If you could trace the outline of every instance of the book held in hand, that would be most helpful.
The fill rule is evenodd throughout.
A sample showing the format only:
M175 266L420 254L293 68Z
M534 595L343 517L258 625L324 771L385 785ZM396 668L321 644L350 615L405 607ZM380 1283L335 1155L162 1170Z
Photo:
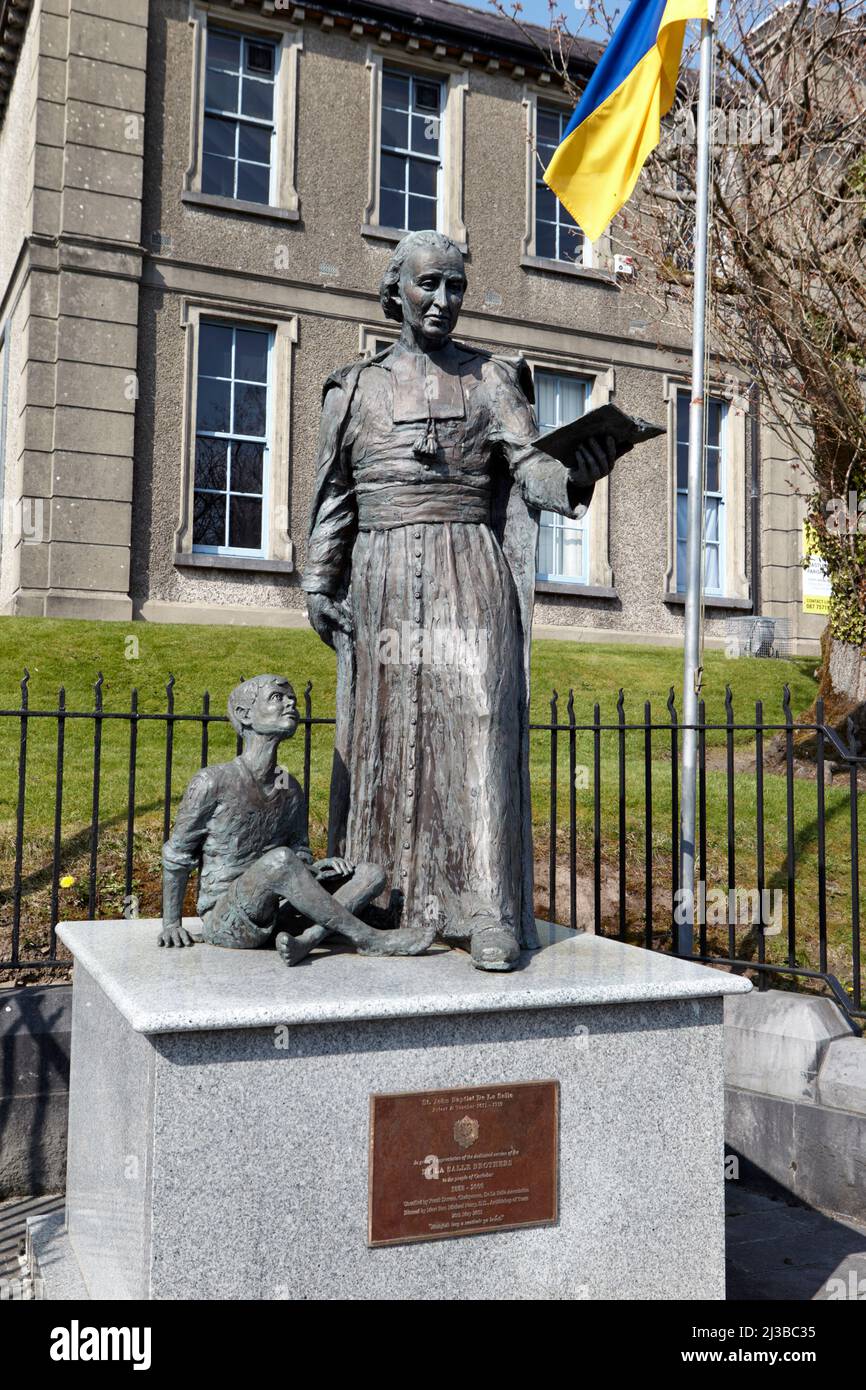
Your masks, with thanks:
M634 445L664 434L666 430L639 417L629 415L613 404L607 403L570 422L540 436L534 442L535 447L557 459L570 469L573 465L576 448L593 438L602 439L607 435L615 440L617 459L632 449Z

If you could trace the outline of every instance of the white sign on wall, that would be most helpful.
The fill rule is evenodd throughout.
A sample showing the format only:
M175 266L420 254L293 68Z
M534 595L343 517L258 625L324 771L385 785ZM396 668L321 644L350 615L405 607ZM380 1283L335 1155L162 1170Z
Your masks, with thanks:
M823 614L829 613L832 584L828 574L826 563L814 550L814 533L808 524L804 522L803 531L804 558L809 564L803 569L802 592L802 606L804 612Z

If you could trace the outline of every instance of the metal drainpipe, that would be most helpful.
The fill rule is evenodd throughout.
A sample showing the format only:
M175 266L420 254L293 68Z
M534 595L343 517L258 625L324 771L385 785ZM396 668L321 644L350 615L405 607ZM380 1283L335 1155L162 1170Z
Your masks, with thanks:
M9 328L11 314L4 323L0 325L0 352L2 352L2 376L0 376L0 561L2 559L5 512L6 447L9 380L10 339Z
M760 391L757 383L753 381L750 388L751 448L751 494L750 498L751 512L751 584L752 611L755 616L760 613L760 556L759 552L760 518L759 470L760 466Z

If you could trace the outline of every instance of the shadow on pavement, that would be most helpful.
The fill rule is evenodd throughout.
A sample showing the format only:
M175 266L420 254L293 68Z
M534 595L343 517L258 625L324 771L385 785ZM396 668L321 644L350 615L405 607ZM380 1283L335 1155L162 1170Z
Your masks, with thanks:
M802 1203L778 1183L742 1159L740 1180L726 1182L727 1300L759 1301L866 1300L866 1220L860 1224L848 1218L834 1217Z

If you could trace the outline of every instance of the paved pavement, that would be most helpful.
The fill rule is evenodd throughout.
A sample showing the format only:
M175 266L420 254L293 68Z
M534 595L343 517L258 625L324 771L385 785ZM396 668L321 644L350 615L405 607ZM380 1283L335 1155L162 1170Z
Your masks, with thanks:
M866 1299L866 1224L833 1217L802 1205L779 1188L757 1189L738 1181L726 1182L727 1299L754 1301L781 1300ZM63 1205L62 1196L47 1196L0 1203L0 1300L30 1299L35 1295L19 1257L27 1216L46 1213Z
M791 1300L866 1299L866 1223L855 1223L847 1218L834 1217L803 1205L779 1189L759 1191L730 1180L726 1185L727 1296L729 1300Z

